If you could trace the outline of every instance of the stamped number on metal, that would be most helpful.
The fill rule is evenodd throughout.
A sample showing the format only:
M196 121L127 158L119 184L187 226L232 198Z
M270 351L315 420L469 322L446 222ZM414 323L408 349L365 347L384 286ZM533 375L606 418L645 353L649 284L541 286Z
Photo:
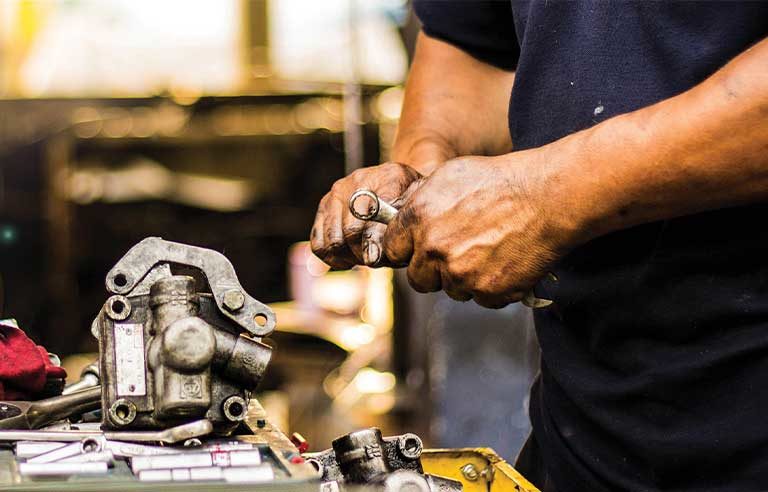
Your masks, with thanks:
M115 323L114 328L115 353L117 384L117 396L124 396L129 395L140 396L146 395L145 359L143 332L143 325L132 323Z

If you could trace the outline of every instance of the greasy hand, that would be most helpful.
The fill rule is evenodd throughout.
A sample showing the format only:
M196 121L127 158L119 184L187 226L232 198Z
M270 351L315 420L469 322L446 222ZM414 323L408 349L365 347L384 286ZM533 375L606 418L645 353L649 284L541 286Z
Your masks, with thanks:
M482 306L498 308L521 299L567 249L568 235L562 231L556 218L559 211L552 212L546 192L545 180L546 172L542 172L542 159L533 150L494 157L464 157L447 162L429 177L416 183L406 192L397 217L388 225L383 243L386 256L394 263L408 263L407 275L413 288L420 292L443 290L456 301L473 299Z
M356 264L383 265L388 263L383 259L381 242L387 226L373 222L364 222L353 217L348 208L349 199L357 189L365 188L375 192L381 199L393 203L415 181L421 178L420 174L410 166L394 163L386 163L378 166L359 169L336 182L320 203L311 234L311 246L314 253L330 266L339 269L350 268Z

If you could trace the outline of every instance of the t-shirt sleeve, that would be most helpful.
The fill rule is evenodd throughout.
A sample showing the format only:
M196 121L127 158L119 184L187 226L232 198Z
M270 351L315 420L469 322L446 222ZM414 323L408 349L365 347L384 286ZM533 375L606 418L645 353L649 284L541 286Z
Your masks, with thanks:
M519 55L519 46L515 32L511 4L510 0L413 0L414 10L421 22L423 31L428 35L451 44L480 60L506 70L515 70Z

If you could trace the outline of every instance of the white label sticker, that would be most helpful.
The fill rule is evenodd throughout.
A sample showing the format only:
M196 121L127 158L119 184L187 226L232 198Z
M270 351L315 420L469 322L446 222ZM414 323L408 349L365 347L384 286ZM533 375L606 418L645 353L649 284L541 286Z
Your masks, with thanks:
M144 350L143 325L131 323L115 323L114 328L115 354L117 385L117 396L123 396L127 395L140 396L146 395L145 356Z

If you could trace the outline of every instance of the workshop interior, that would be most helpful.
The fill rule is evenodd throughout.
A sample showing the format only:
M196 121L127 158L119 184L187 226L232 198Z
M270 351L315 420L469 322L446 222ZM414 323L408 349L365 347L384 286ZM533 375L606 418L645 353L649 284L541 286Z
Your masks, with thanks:
M191 482L205 490L228 486L267 490L508 491L537 490L510 466L529 433L528 390L539 365L531 311L518 303L496 312L453 302L443 294L418 294L409 289L404 273L387 268L334 271L312 254L308 240L318 203L334 181L363 166L387 161L402 104L404 84L419 24L407 0L105 0L2 0L0 4L0 322L3 356L0 360L0 488L121 490L167 482Z

